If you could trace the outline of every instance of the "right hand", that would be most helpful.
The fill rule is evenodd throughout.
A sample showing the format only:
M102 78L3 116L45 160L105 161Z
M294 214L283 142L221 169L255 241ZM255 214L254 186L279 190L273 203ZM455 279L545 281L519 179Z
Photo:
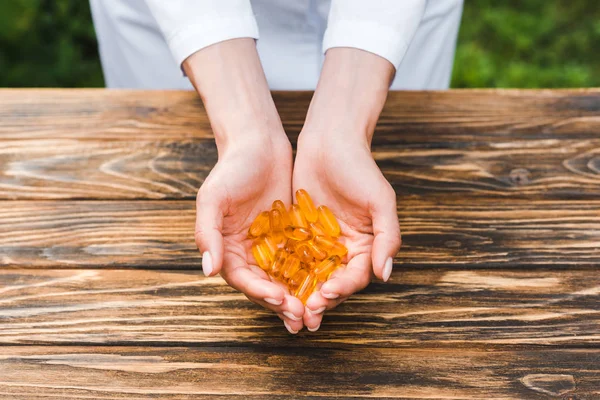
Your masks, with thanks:
M262 211L270 209L272 202L278 198L289 205L291 198L292 152L290 143L283 132L275 134L247 134L219 148L219 160L199 190L197 198L197 215L195 233L196 244L203 254L203 271L208 277L219 273L229 285L245 294L251 301L277 313L291 333L295 333L303 328L304 307L300 300L290 295L285 286L270 279L266 272L257 266L250 249L251 240L247 238L248 228L256 216Z

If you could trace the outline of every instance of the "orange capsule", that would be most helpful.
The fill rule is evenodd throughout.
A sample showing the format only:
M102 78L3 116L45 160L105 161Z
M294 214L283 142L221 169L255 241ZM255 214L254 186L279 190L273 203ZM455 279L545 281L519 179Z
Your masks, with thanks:
M312 239L312 232L305 228L293 226L289 226L284 229L284 233L287 238L297 241L309 240Z
M337 255L341 257L347 254L348 250L344 245L328 237L324 236L315 236L312 241L318 248L323 250L329 253L329 255Z
M253 237L258 237L265 234L269 233L269 212L265 211L259 214L252 223L248 231L248 236L252 238Z
M284 266L287 259L287 253L282 249L278 249L276 253L275 252L274 260L271 266L270 271L271 275L277 278L280 276Z
M268 246L263 239L258 239L253 242L252 247L252 252L255 259L257 263L260 268L266 271L270 268L273 261L273 255L270 251Z
M314 236L319 236L317 235L323 236L327 236L327 234L324 229L322 225L318 222L311 222L310 224L309 222L309 227Z
M271 255L274 256L278 249L278 244L276 240L271 236L266 236L262 238L262 239L267 246Z
M306 263L310 263L314 261L314 258L312 253L308 245L306 243L308 242L302 242L296 246L296 254L302 262Z
M341 229L334 215L331 211L327 206L322 205L318 207L319 221L329 236L336 237L340 237Z
M301 268L289 279L288 284L289 287L291 291L292 291L298 288L300 284L305 280L309 273L306 269L302 268Z
M328 254L327 252L316 245L312 239L311 241L309 241L305 242L307 247L310 249L312 255L316 260L320 261L326 258Z
M287 238L283 248L285 249L285 251L291 254L295 252L295 245L297 242L291 239Z
M299 207L306 218L306 220L315 223L318 219L318 214L317 209L314 204L310 196L307 191L303 189L296 190L296 197Z
M306 218L300 208L298 204L293 204L290 209L289 215L291 221L291 225L304 228L308 228L308 224Z
M288 256L282 268L282 272L284 279L288 279L292 276L300 269L301 265L300 259L295 255L293 254Z
M292 224L290 218L289 214L284 203L280 200L275 200L272 204L272 210L278 210L281 216L282 222L284 227L288 226Z
M300 284L294 293L295 296L302 301L303 304L305 304L308 298L312 293L317 283L316 277L312 271L306 277Z
M341 259L339 256L335 255L324 260L320 263L314 268L313 272L317 278L318 281L323 281L327 280L329 276L341 263Z

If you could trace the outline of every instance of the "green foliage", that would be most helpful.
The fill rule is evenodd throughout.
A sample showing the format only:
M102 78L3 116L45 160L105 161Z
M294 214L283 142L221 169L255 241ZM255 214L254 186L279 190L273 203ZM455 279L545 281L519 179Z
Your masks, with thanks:
M465 4L453 74L452 87L504 87L527 88L581 87L600 87L600 4L595 0L465 0Z
M452 80L452 87L585 87L600 86L600 8L597 0L466 0ZM1 0L0 5L0 87L94 87L104 85L89 7L88 0Z

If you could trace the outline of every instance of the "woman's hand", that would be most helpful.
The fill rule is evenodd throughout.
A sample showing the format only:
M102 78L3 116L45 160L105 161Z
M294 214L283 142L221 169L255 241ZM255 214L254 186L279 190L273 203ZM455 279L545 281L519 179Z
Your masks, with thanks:
M388 280L392 270L393 258L399 250L401 242L397 212L395 191L380 171L370 152L370 145L375 126L387 95L388 86L394 71L393 67L388 61L370 53L355 49L335 48L328 51L319 83L310 107L305 125L299 139L293 174L294 191L302 187L309 192L317 205L324 204L330 208L339 221L342 231L341 241L349 248L344 267L340 268L308 299L304 316L304 324L313 332L320 326L324 310L333 308L353 294L367 286L373 274L384 281Z
M289 204L291 199L292 150L276 110L261 66L253 39L235 39L212 45L193 54L183 64L184 69L202 98L215 136L219 157L217 163L199 190L197 198L197 216L195 232L196 243L203 255L202 267L206 275L211 276L220 273L229 285L242 292L252 301L276 312L292 334L303 328L304 307L300 301L288 293L284 286L270 280L268 275L257 266L250 250L251 242L247 237L248 228L259 212L270 208L273 201L279 199Z

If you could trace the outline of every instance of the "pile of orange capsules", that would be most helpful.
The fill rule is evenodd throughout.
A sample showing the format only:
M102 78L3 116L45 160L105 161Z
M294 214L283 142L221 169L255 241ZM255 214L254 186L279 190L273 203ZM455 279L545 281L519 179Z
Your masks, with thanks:
M248 232L248 237L253 239L252 252L258 266L275 279L286 284L292 294L301 300L304 304L319 283L327 280L333 271L341 265L342 259L347 253L347 248L337 240L341 232L340 227L335 217L328 207L321 205L317 209L308 193L302 189L296 192L297 204L292 204L288 212L282 200L273 201L271 210L261 212L252 223Z

